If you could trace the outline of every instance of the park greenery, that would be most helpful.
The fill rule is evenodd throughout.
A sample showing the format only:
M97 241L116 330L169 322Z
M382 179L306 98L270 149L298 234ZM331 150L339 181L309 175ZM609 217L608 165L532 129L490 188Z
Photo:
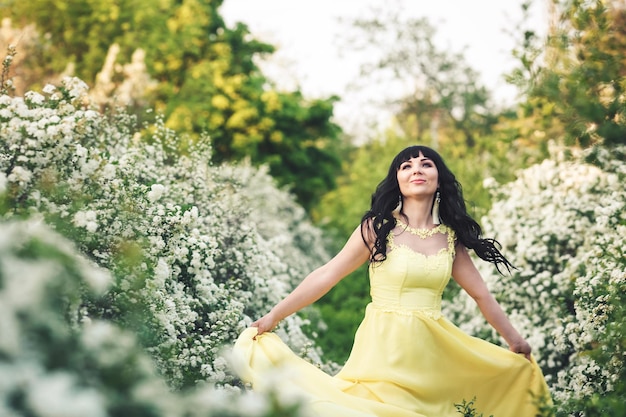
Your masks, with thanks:
M353 24L355 38L380 47L381 55L364 67L363 80L386 74L409 79L405 95L385 104L395 111L393 127L357 146L332 119L334 97L310 100L298 91L278 91L256 63L275 48L254 38L243 23L229 29L218 12L222 1L37 0L3 2L0 40L8 47L0 82L0 414L8 416L306 416L299 401L276 392L252 392L233 374L228 349L241 331L292 289L306 273L329 259L356 227L392 157L407 144L422 143L438 148L463 185L470 209L488 236L496 238L517 269L502 276L488 264L477 262L484 278L517 327L529 340L550 387L555 407L545 407L544 416L623 416L626 411L626 258L623 241L626 231L626 5L623 1L553 1L552 22L546 39L525 28L523 18L516 29L518 66L508 77L521 91L517 105L507 109L495 109L476 75L457 52L437 50L430 41L435 29L424 19L410 20L393 10L376 11ZM276 331L298 353L332 374L345 359L368 296L367 274L363 268L342 281L316 305L284 320ZM501 343L467 296L452 284L445 294L444 313L468 333ZM472 410L469 397L458 412L469 416L490 410ZM398 40L393 48L384 48L390 36Z

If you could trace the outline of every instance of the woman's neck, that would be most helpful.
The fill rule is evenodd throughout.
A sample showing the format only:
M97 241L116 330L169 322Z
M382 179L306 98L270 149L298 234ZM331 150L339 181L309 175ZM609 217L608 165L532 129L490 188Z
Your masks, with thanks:
M410 227L418 229L426 229L430 228L434 225L432 217L432 201L419 201L409 200L404 202L400 214L401 220L409 225Z

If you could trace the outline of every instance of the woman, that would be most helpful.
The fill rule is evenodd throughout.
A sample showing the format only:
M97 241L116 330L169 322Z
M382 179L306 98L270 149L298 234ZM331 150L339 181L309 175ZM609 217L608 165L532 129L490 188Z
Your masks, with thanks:
M340 252L326 264L309 274L295 290L239 336L234 349L242 378L260 389L267 380L267 372L281 366L290 371L277 388L304 395L320 416L458 417L457 404L473 400L477 412L496 417L536 417L536 399L549 400L547 388L541 372L531 355L531 347L515 329L487 288L468 253L470 248L482 259L508 270L512 266L494 244L494 240L481 238L481 228L467 213L460 185L437 153L428 147L412 146L401 151L392 162L387 177L380 183L372 197L371 207ZM298 357L271 332L279 321L322 297L339 281L368 261L372 301L357 332L350 356L337 376L329 376ZM441 315L441 295L451 276L475 300L485 318L508 343L508 350L465 334Z

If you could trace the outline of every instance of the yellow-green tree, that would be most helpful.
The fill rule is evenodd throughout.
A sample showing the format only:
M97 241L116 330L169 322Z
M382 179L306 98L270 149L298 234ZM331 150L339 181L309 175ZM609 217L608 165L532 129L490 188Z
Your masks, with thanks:
M585 147L596 144L609 147L626 143L626 115L623 110L624 96L626 89L626 2L622 0L590 1L570 0L552 2L553 23L547 39L540 38L533 31L527 30L519 48L516 52L521 66L510 75L510 80L520 86L525 95L525 101L521 107L523 116L534 120L533 128L545 133L546 139L557 139L568 145Z
M11 16L15 24L35 23L43 41L25 64L36 75L30 88L41 86L47 78L72 68L75 75L92 84L104 63L110 45L119 44L118 62L129 62L134 51L139 48L145 50L145 61L150 75L157 83L150 103L157 113L165 116L167 126L179 132L193 135L208 134L212 140L214 162L247 158L257 164L268 164L279 184L291 186L302 204L308 208L332 187L340 164L337 154L340 143L341 128L331 121L335 98L308 100L298 91L278 92L256 65L254 60L274 52L273 46L255 40L243 23L227 28L219 12L222 0L33 0L28 2L16 1L1 5L3 15Z

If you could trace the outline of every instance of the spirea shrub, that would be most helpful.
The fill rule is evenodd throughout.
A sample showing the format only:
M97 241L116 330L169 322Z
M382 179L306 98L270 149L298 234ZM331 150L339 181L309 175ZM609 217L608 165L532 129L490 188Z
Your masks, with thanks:
M243 393L232 389L216 388L209 384L182 391L172 391L155 367L154 362L132 333L106 320L90 318L83 306L89 300L96 302L105 296L113 280L112 275L78 252L74 244L53 231L40 220L0 222L0 358L0 414L4 417L149 417L241 417L304 416L297 399L281 397L278 393L266 396L247 391Z
M551 388L554 399L563 415L618 415L608 413L585 414L585 409L599 398L614 394L624 397L624 385L617 386L624 377L625 346L624 337L626 278L626 261L624 241L626 234L626 163L624 148L609 152L597 147L579 155L554 154L553 158L520 172L517 181L504 185L491 184L495 199L492 209L482 221L485 236L494 236L503 246L503 251L517 268L510 274L500 275L484 263L478 262L482 275L515 325L528 340ZM445 306L450 316L468 332L488 338L497 343L502 342L481 317L468 296L461 294Z
M211 149L207 139L188 141L168 130L158 118L156 123L138 128L134 118L120 111L104 116L90 109L87 85L75 78L66 78L60 87L46 86L42 93L30 92L23 97L0 96L0 193L4 192L3 219L34 218L53 226L59 233L73 241L81 253L112 274L113 284L100 300L86 303L83 309L92 318L109 319L136 335L157 363L160 372L174 388L193 386L200 380L228 385L237 381L229 372L222 352L253 319L259 317L288 292L295 281L326 259L320 234L306 219L306 215L286 190L277 189L267 171L244 164L215 166L208 164ZM303 318L291 316L278 331L292 348L317 364L321 363L319 352L302 330Z

